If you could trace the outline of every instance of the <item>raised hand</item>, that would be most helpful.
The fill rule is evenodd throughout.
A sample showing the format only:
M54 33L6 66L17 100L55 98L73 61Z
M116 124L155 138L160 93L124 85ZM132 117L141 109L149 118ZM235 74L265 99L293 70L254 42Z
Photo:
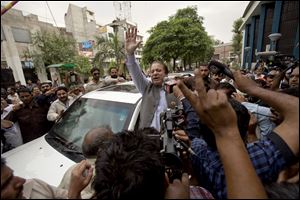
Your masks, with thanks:
M256 89L259 88L255 82L249 78L245 77L247 76L242 75L240 71L238 70L234 72L233 73L235 79L235 83L238 89L243 92L247 93L251 92L251 91Z
M202 78L199 70L196 70L195 75L196 87L197 95L187 88L181 80L178 85L184 95L190 102L199 116L202 121L216 134L222 134L222 132L225 132L224 129L229 130L227 129L237 128L237 119L236 114L232 107L228 101L225 93L211 89L207 92Z
M128 55L133 55L134 53L134 52L142 41L137 42L136 40L137 32L137 28L135 27L131 28L129 28L126 32L126 36L125 45L126 51Z
M80 194L83 189L88 185L91 180L93 173L93 169L90 163L86 160L82 160L73 170L71 174L71 179L69 189L68 197L71 198L75 199L76 198L80 198Z

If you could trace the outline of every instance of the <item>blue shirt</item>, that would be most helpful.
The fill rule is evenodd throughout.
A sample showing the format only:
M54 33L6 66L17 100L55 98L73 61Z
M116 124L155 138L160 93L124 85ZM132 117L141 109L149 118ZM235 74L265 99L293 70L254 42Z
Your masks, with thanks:
M270 108L265 107L263 106L259 106L258 104L247 102L242 102L242 106L243 105L256 117L258 126L260 131L260 135L263 137L267 135L272 132L272 131L276 126L277 125L273 122L271 120L269 116L271 116L271 113Z
M193 166L195 174L201 186L205 188L211 192L216 199L223 199L227 198L227 191L224 170L221 160L217 151L213 150L208 146L204 140L199 138L195 138L192 142L191 146L197 156L191 156L191 159ZM279 172L287 166L287 163L284 158L280 151L268 137L266 137L253 143L247 144L247 150L253 165L255 169L257 174L260 178L263 183L267 183L276 181L278 176ZM245 183L245 187L247 187L247 183Z

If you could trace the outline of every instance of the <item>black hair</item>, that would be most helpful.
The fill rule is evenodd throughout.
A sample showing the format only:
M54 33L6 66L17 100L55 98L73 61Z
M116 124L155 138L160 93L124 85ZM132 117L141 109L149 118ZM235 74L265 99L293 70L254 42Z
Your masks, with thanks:
M92 75L94 71L99 71L100 73L100 69L96 68L98 67L93 67L90 71L90 72Z
M8 87L8 89L13 90L15 92L16 92L16 88L12 86Z
M151 66L156 63L157 63L163 66L165 73L166 74L170 73L169 72L167 65L162 61L158 60L156 60L152 62L150 68L151 71Z
M57 93L59 90L63 90L67 93L68 93L68 89L64 86L61 86L57 87L55 91L55 95L57 95Z
M104 150L98 152L95 164L96 174L92 185L95 192L94 198L101 199L163 199L165 191L164 185L165 175L164 167L160 153L160 147L155 140L145 134L145 128L144 130L128 131L123 131L114 135L109 146ZM151 130L147 132L148 134L152 132L156 135L156 130L152 128Z
M21 88L17 90L17 94L20 95L21 92L27 92L31 94L31 90L29 88L25 87L21 87Z
M235 87L229 83L227 82L223 82L219 83L219 84L216 89L218 90L219 89L225 89L229 92L226 93L227 97L231 97L231 95L235 92L237 92Z

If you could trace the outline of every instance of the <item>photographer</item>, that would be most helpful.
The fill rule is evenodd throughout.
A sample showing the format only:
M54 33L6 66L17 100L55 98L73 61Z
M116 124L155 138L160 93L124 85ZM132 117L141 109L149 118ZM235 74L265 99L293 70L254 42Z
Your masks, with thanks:
M164 111L166 108L171 107L171 103L173 102L177 103L177 99L171 94L167 94L163 87L164 83L164 79L168 73L168 69L166 65L160 61L155 61L151 64L150 71L151 81L146 78L141 69L134 56L134 52L140 43L136 41L137 32L137 28L129 28L126 33L126 45L127 58L126 65L135 85L143 96L141 106L139 128L149 127L153 127L160 131L160 113Z

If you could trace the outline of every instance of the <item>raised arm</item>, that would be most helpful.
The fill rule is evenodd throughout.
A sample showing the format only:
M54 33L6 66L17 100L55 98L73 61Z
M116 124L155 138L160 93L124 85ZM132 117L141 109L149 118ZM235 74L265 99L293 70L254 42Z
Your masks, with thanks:
M252 96L260 98L261 100L269 105L279 112L283 117L283 122L278 126L273 131L278 134L285 142L293 153L297 156L299 155L299 98L289 95L261 88L256 85L255 82L245 77L238 71L234 72L234 76L238 89Z
M197 95L193 93L181 82L179 83L179 87L185 96L190 102L201 119L214 133L219 154L224 167L227 189L227 198L266 198L266 194L264 188L257 175L251 162L247 151L239 133L236 114L229 103L225 94L221 92L211 89L207 93L201 76L200 71L196 71L196 90L199 94ZM244 187L246 182L249 187Z
M140 67L135 58L134 52L141 42L142 41L137 42L136 39L137 33L137 29L135 28L129 28L126 33L126 41L125 45L126 49L127 57L126 65L129 72L131 76L133 81L137 87L141 94L142 92L142 95L147 85L151 83L150 82L146 77L142 71Z

